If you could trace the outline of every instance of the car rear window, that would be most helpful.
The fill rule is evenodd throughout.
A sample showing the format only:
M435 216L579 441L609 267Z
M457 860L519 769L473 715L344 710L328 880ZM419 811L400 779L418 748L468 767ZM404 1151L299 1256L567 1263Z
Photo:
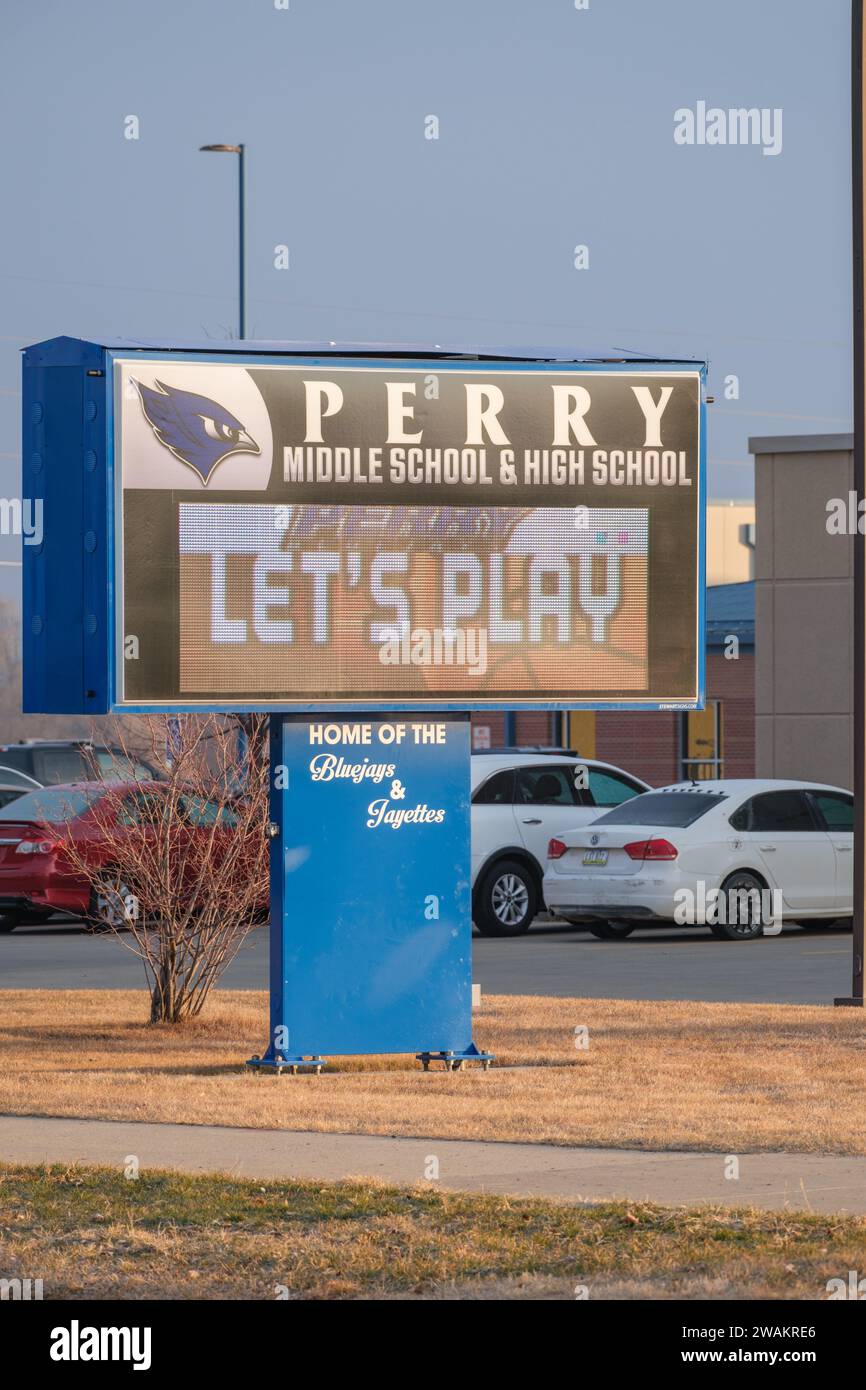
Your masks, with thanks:
M66 787L40 789L27 793L0 809L0 821L35 821L53 824L65 823L83 812L96 800L106 794L103 787L86 790Z
M108 780L141 781L153 780L155 771L145 764L133 761L129 756L117 750L109 749L94 750L94 755L99 773Z
M602 815L594 821L593 825L612 824L624 824L654 827L688 827L712 808L726 799L725 793L685 792L646 793L625 802Z
M63 784L93 778L93 771L82 751L76 748L35 748L34 753L34 774L37 780L47 785Z

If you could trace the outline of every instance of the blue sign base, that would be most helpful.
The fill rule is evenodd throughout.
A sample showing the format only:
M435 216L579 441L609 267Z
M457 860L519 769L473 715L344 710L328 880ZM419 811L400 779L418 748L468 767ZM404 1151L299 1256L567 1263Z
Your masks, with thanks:
M271 813L270 1040L264 1056L250 1059L249 1067L274 1072L320 1071L328 1056L385 1053L414 1054L426 1071L434 1060L453 1071L472 1061L488 1067L493 1056L479 1051L471 1038L470 727L468 714L382 716L378 713L347 716L271 715Z
M462 1053L448 1052L432 1053L426 1052L417 1054L416 1060L421 1061L424 1071L428 1071L432 1061L443 1061L446 1070L460 1071L466 1062L479 1062L484 1070L488 1069L495 1054L481 1053L473 1043Z
M318 1075L329 1059L322 1057L286 1057L271 1050L269 1054L262 1058L257 1055L247 1061L246 1066L257 1071L271 1071L279 1075L284 1071L294 1074L300 1071L312 1071Z

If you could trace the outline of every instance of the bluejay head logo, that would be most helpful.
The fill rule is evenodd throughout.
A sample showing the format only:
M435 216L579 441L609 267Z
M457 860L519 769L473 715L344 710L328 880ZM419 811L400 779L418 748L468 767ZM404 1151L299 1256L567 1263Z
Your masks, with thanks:
M261 454L260 446L246 431L241 421L212 399L156 381L157 390L135 381L144 414L156 437L174 456L195 470L205 485L218 464L230 455L240 453Z

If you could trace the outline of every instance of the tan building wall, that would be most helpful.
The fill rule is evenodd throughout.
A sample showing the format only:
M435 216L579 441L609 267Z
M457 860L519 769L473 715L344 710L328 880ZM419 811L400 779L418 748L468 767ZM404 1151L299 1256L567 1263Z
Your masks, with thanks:
M756 515L756 775L805 778L852 787L853 634L852 630L853 546L850 536L827 534L827 502L834 498L846 499L853 486L852 440L850 435L759 437L748 442L755 459Z
M707 585L747 582L754 578L754 545L750 543L753 537L755 521L755 503L742 501L718 501L707 503Z

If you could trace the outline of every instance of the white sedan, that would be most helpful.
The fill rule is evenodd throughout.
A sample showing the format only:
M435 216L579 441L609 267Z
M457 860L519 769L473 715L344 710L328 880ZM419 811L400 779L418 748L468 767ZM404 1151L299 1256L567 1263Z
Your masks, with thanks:
M590 825L559 833L550 840L543 888L549 910L569 921L585 923L596 936L606 939L624 938L643 921L706 925L721 939L740 940L781 929L782 920L828 923L853 912L853 795L844 789L803 782L752 779L680 783L641 795L595 819Z
M586 825L604 809L615 806L648 790L647 784L616 766L547 749L535 751L474 752L471 759L472 917L480 933L486 936L518 936L527 930L536 914L544 908L542 889L543 867L549 841L561 828Z

